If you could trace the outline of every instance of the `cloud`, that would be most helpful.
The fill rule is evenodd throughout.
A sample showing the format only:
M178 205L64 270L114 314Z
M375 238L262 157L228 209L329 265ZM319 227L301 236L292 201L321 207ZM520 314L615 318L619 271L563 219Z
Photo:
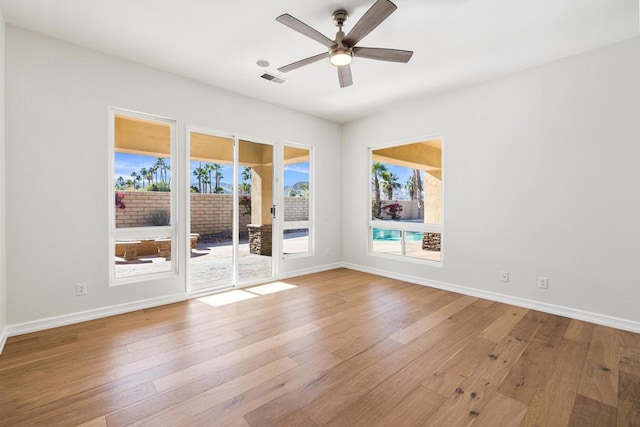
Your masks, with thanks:
M305 164L298 164L288 165L284 167L284 172L292 172L304 174L308 174L309 172L309 168L307 163L303 163Z

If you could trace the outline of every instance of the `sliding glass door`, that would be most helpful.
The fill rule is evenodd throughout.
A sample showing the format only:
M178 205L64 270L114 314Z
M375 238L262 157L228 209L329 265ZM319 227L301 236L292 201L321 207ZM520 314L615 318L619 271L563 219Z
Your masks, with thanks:
M236 137L216 135L210 132L192 129L188 133L189 159L189 186L188 193L190 254L188 264L188 287L191 292L196 292L260 282L273 278L273 251L272 226L273 188L273 145L240 139Z

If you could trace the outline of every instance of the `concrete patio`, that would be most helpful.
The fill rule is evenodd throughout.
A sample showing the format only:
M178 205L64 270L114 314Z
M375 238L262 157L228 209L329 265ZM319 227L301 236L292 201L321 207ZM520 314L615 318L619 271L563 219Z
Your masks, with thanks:
M233 283L232 255L232 245L230 241L212 243L198 243L196 248L192 250L189 265L192 291L201 289L227 287ZM250 282L271 277L272 273L272 257L250 254L248 240L242 240L239 245L239 258L238 283ZM117 277L130 277L171 271L171 262L163 257L153 256L138 256L138 260L126 262L122 257L116 257L116 271ZM302 233L291 233L284 238L284 252L289 253L302 253L308 250L308 237ZM440 252L422 250L420 241L408 241L406 247L406 255L409 257L434 261L440 261ZM401 250L399 241L384 240L373 240L373 248L376 253L394 254L399 255Z
M191 290L196 290L229 286L233 282L232 257L232 245L230 241L212 243L198 243L196 249L192 249L189 264L191 279ZM252 254L250 253L248 240L241 240L239 246L239 282L249 282L272 276L272 257ZM120 278L160 273L170 271L172 262L162 257L141 255L134 261L126 261L120 257L116 257L116 277ZM308 237L300 233L292 233L285 238L285 251L292 253L306 252L308 247Z

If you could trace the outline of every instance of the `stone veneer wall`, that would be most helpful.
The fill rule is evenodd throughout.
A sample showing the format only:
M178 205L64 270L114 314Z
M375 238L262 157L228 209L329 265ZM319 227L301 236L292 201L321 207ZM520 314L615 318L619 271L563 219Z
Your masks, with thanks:
M441 233L423 233L422 248L423 250L436 251L441 251Z
M232 194L211 194L191 193L191 233L210 234L231 230L232 206ZM117 191L125 195L122 200L126 209L115 208L117 228L152 226L150 215L157 211L168 211L170 206L170 193L166 192L138 191ZM284 202L285 221L296 221L309 220L309 199L298 197L285 197ZM240 230L245 231L251 220L251 214L246 214L244 206L240 206Z
M248 224L249 247L250 253L265 256L272 256L272 225L258 225Z

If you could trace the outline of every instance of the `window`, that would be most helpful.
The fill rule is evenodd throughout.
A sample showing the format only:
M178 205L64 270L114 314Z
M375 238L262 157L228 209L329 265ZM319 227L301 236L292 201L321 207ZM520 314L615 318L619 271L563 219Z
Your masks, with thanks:
M311 171L311 148L286 145L283 148L283 205L282 250L283 256L288 257L304 255L311 255L313 251L311 217L312 208L311 199L312 192Z
M442 137L418 142L371 149L371 202L369 236L369 247L372 254L397 256L429 262L440 263L442 259L441 243L442 235Z
M172 176L176 176L175 166L172 161L175 143L175 121L111 108L110 115L110 143L111 155L109 179L110 197L110 283L117 284L135 281L145 278L165 276L176 273L176 210L174 186Z

